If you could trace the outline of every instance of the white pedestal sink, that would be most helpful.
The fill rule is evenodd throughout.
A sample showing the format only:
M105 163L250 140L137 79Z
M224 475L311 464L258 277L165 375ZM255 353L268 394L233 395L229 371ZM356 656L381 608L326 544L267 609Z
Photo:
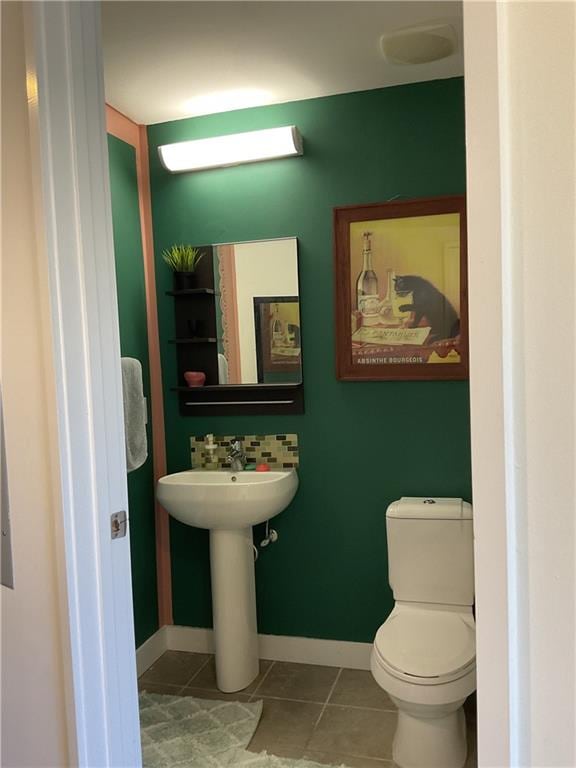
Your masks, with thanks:
M258 675L258 654L253 544L251 527L275 516L285 509L293 498L298 487L298 476L293 469L284 471L246 472L192 470L168 475L159 479L157 487L157 500L174 518L186 524L210 530L211 577L217 686L224 692L234 692L247 687Z

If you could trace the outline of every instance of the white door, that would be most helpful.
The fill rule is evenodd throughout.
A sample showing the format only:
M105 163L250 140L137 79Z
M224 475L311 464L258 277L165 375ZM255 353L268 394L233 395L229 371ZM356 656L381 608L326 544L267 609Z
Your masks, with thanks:
M26 5L28 76L31 82L36 78L38 99L35 128L42 178L42 200L38 200L39 228L45 231L51 299L52 328L57 391L63 527L73 685L73 696L78 764L87 768L110 766L134 768L141 764L130 567L129 536L111 539L111 514L128 509L121 387L120 351L105 124L105 102L101 56L99 3L51 2Z

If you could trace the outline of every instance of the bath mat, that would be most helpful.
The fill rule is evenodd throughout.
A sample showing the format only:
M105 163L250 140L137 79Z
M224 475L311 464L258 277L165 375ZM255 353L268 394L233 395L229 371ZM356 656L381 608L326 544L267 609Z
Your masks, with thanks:
M253 753L242 750L237 750L232 756L233 762L227 764L233 768L348 768L344 765L336 766L316 763L305 759L297 759L281 757L269 754L265 752L259 753Z
M263 701L248 703L234 701L201 699L143 692L139 697L143 768L331 768L311 761L285 758L265 753L252 753L245 749L256 730L262 711Z
M233 753L247 746L255 731L262 711L262 702L247 703L234 701L209 700L143 692L139 697L143 768L217 768L232 765Z

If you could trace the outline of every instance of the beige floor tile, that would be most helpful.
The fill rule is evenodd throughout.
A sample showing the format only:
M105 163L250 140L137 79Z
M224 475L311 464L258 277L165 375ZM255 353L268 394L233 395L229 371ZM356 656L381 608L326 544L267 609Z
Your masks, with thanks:
M179 696L191 696L202 699L225 700L244 702L250 701L252 695L241 692L225 693L218 690L208 690L191 686L187 686L180 690Z
M302 759L304 751L303 748L278 742L279 743L272 743L261 751L265 751L270 755L274 755L278 757L296 760ZM250 746L248 750L254 752L255 750Z
M139 679L138 686L138 691L167 695L179 695L183 687L179 685L172 685L159 683L147 682Z
M251 752L259 752L265 750L272 752L281 746L306 747L322 710L322 705L313 703L271 699L263 699L264 705L261 719L255 734L248 748ZM253 701L258 699L253 697Z
M143 683L154 683L185 686L193 676L197 673L210 657L206 654L193 653L174 651L166 651L140 678Z
M369 671L347 669L343 669L329 700L329 703L347 706L355 706L395 711L395 706L386 692L377 684Z
M393 768L393 764L391 761L368 758L353 757L339 753L328 752L324 753L305 750L303 757L305 759L332 766L346 766L346 768Z
M217 690L215 663L214 658L211 658L207 664L200 670L194 676L190 681L189 685L195 688L202 688L208 690ZM250 693L255 690L270 667L273 662L264 660L260 660L260 671L257 677L247 688L242 690L246 693Z
M329 751L355 756L392 760L392 741L396 726L397 715L393 712L329 705L325 709L319 722L307 746L309 750L322 752Z
M335 681L338 674L338 668L285 662L275 662L272 668L256 690L256 695L287 699L310 701L321 703L325 702Z

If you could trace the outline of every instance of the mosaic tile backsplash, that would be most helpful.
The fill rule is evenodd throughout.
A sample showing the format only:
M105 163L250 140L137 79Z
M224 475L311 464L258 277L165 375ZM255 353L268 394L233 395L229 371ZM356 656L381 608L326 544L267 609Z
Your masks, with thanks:
M298 436L294 434L284 434L282 435L250 435L214 436L214 440L218 447L216 453L219 469L230 469L230 464L226 461L231 443L236 440L241 441L249 463L268 463L271 469L280 469L297 468L299 463L298 446ZM191 465L193 469L203 468L205 461L205 436L190 436L191 456Z

